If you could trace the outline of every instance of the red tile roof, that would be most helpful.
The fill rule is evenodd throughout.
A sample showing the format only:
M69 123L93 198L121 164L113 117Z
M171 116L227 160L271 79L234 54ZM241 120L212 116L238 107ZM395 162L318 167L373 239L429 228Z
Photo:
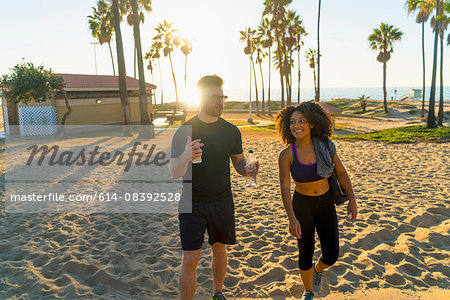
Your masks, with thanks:
M60 73L56 75L61 75L66 83L66 90L103 90L101 89L110 90L119 90L118 76L106 75L96 75L74 74L62 74ZM127 89L132 90L136 90L139 86L139 82L137 79L126 76ZM146 87L150 89L156 89L155 85L146 82Z

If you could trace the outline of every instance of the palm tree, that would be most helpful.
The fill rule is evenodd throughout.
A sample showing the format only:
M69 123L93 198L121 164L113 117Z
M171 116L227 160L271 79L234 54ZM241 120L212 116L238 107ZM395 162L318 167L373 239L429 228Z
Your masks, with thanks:
M277 43L277 48L275 52L278 68L280 73L281 95L281 107L285 107L285 93L284 84L285 72L286 70L283 56L284 52L284 46L282 36L279 34L284 32L283 23L286 13L286 8L293 0L265 0L263 4L265 7L263 12L263 16L270 16L270 26L271 30L275 33L275 39Z
M160 64L160 52L163 48L163 46L162 42L158 41L155 40L152 45L148 54L151 54L151 58L154 59L156 59L158 64L158 68L160 80L160 85L161 93L160 98L161 106L163 103L163 89L162 74Z
M262 96L262 112L264 115L265 111L265 103L264 84L264 80L262 68L262 64L264 60L264 59L267 55L268 54L264 51L263 42L258 36L254 40L254 44L256 51L256 55L255 62L259 65L261 78Z
M155 30L157 31L157 35L153 39L162 43L164 47L163 50L164 57L169 57L174 85L176 97L176 102L174 110L175 113L177 111L178 103L178 92L176 80L171 55L171 54L176 46L177 48L180 44L180 39L175 35L178 29L172 28L172 24L164 20L163 23L159 23Z
M437 125L442 127L443 123L444 111L443 106L444 98L443 75L443 66L444 38L445 32L447 29L449 21L449 18L445 16L445 3L441 0L440 3L440 10L436 13L438 14L437 21L435 17L432 18L431 23L433 30L437 30L436 23L439 23L439 27L440 49L440 97L439 101L438 120Z
M370 97L365 95L364 93L363 95L358 98L358 99L360 102L361 108L364 113L366 110L367 105L367 101Z
M317 99L317 92L316 73L316 65L317 57L318 53L317 50L309 48L307 52L305 54L306 61L309 62L309 66L313 69L314 83L315 99Z
M432 12L432 3L428 0L425 1L421 0L407 0L406 5L408 10L408 14L418 10L419 11L416 17L416 23L422 23L422 67L423 87L421 117L424 118L425 94L425 75L426 71L425 56L425 49L424 32L425 24L429 17Z
M130 123L129 113L127 91L126 78L126 73L124 55L122 37L120 27L121 14L119 12L119 0L112 0L112 8L114 19L113 25L116 36L116 46L118 62L119 82L120 95L122 108L123 118L124 130L124 135L131 135L128 126Z
M268 105L268 111L270 114L271 110L271 105L270 101L271 101L270 95L271 79L271 48L273 44L273 40L274 40L271 34L270 26L270 22L268 18L264 17L261 21L261 23L258 28L258 39L261 41L263 48L268 48L269 75L268 78L268 95L267 99ZM264 94L264 89L263 92Z
M185 64L184 81L185 87L186 89L187 75L187 59L188 55L192 52L192 41L185 37L184 36L181 40L182 44L180 48L181 52L185 55Z
M381 23L380 28L374 28L372 33L368 39L370 43L370 48L375 51L380 51L377 57L377 61L383 63L383 85L384 105L384 109L387 114L388 112L387 102L386 79L386 72L387 62L390 58L393 51L393 42L400 40L403 34L398 28L394 28L394 26L386 23Z
M290 82L290 90L292 87L292 77L291 70L293 69L293 65L294 60L292 59L292 55L293 51L297 51L298 56L298 60L297 62L298 66L297 99L297 103L301 102L300 101L300 80L301 76L300 69L300 50L303 45L302 37L307 34L306 33L305 29L302 24L303 23L299 16L293 11L289 10L287 15L288 25L288 30L289 36L287 40L287 45L289 56L289 63L288 65L290 70L289 75L291 79Z
M111 43L113 32L113 16L111 6L103 0L101 0L97 3L97 7L92 7L93 12L92 15L88 16L88 21L92 36L97 39L100 45L107 43L109 48L112 63L113 73L115 77L115 68L114 59L111 47Z
M257 84L256 76L256 72L253 59L253 53L255 50L256 39L254 36L256 33L256 31L251 29L250 27L246 27L244 31L240 31L241 37L240 36L240 41L246 43L246 47L244 49L244 53L250 57L251 64L253 71L255 82L256 107L256 111L258 115L259 113L259 102Z
M144 55L144 59L149 61L148 62L147 69L149 70L152 78L152 82L153 84L155 83L153 70L153 63L154 59L153 56L154 54L151 49L149 52ZM156 104L156 96L153 94L152 94L154 97L153 102L155 106Z
M438 41L440 22L435 22L435 27L434 48L433 57L432 78L430 94L429 107L427 119L427 128L437 128L435 113L435 96L436 80L437 58L438 45ZM436 18L439 14L440 10L440 0L436 0Z
M321 57L320 50L320 22L321 4L321 0L319 0L318 3L318 14L317 33L317 78L317 86L316 101L319 102L320 100L320 55Z
M131 4L132 8L134 37L135 43L135 48L137 51L138 64L139 82L139 101L140 119L141 125L148 125L152 124L148 114L146 88L144 69L143 64L142 49L140 37L139 18L139 13L137 0L131 0ZM154 130L153 126L148 127L146 126L144 131L140 131L140 136L149 138L154 137ZM150 101L150 111L152 111L152 104Z
M138 18L140 23L144 23L145 19L144 11L148 12L152 12L151 1L152 0L137 0L138 10ZM123 13L127 14L127 22L129 26L134 26L133 14L132 1L134 0L120 0L124 2L125 12ZM138 50L135 46L134 49L134 78L136 78L136 65L138 64L137 59L137 54Z

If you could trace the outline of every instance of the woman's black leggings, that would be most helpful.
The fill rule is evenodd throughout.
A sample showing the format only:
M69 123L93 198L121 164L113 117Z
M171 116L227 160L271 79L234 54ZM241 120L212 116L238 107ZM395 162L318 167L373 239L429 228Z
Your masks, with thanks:
M300 270L304 271L311 270L315 244L315 228L317 231L321 245L322 255L320 259L325 265L332 266L337 261L339 254L339 242L337 217L334 204L332 198L332 193L330 189L327 193L319 196L311 196L305 195L295 192L293 196L293 208L295 215L299 222L301 227L301 237L298 241L299 253L299 266Z

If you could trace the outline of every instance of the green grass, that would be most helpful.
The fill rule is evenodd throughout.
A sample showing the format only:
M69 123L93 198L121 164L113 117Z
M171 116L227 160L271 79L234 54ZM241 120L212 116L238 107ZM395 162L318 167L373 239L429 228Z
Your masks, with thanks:
M341 136L334 136L333 139L342 140L360 140L377 141L381 141L389 143L413 143L427 141L445 140L450 141L450 127L439 127L435 129L429 129L424 125L417 125L411 126L389 129L367 133Z

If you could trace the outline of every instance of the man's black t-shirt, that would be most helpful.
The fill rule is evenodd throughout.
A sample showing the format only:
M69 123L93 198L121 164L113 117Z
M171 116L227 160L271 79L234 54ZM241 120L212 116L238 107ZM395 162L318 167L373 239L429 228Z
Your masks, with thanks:
M196 116L185 122L176 132L172 140L171 157L174 158L179 157L184 151L187 140L187 136L190 135L190 130L192 127L192 140L200 139L204 146L202 146L202 162L198 164L189 164L186 174L182 179L186 182L191 182L188 174L192 174L192 194L193 200L201 200L211 196L219 195L230 190L231 186L230 179L230 156L233 154L239 154L243 152L241 134L238 128L232 124L219 117L217 121L212 123L205 123Z

